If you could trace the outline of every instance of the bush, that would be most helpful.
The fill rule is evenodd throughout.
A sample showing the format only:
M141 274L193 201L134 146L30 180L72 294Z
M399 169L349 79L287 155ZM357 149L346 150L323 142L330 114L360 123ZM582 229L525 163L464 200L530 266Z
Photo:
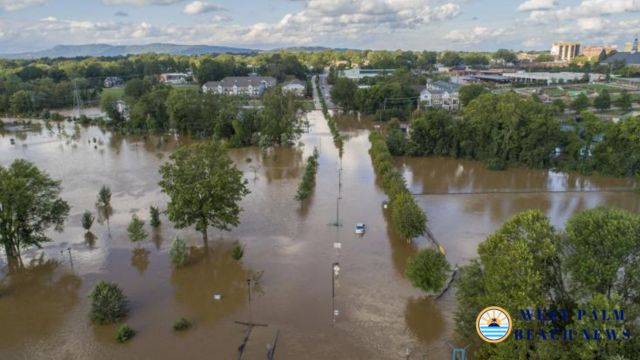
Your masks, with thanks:
M309 156L306 163L305 170L302 181L299 185L295 198L295 200L303 202L311 193L311 191L315 185L315 178L317 170L318 164L318 159L319 155L317 149L314 149L313 155Z
M181 319L176 320L173 325L173 330L176 331L183 331L189 329L192 325L192 323L188 320L184 318L179 318Z
M185 243L180 237L176 237L171 244L170 255L171 260L174 266L180 267L186 265L189 259L188 251Z
M131 328L127 325L126 324L121 326L117 329L116 339L119 343L123 343L129 340L135 336L136 332Z
M411 282L413 286L421 289L427 292L436 292L442 289L446 280L447 274L450 270L450 266L445 257L432 248L426 248L421 250L409 259L405 273Z
M244 253L244 246L238 242L235 242L232 251L232 258L237 261L238 261L243 257Z
M127 304L127 300L121 289L114 283L101 281L93 287L88 296L91 302L89 316L91 321L103 324L114 323L127 316L128 312Z
M151 219L150 221L150 225L155 228L159 227L161 224L160 215L160 211L158 208L151 206L150 209L150 215Z
M491 158L486 161L486 165L487 169L497 171L501 171L506 169L506 165L504 161L502 159L496 158Z
M147 238L148 234L144 231L144 227L145 221L141 220L134 214L130 223L128 226L127 230L130 241L135 243L143 240Z

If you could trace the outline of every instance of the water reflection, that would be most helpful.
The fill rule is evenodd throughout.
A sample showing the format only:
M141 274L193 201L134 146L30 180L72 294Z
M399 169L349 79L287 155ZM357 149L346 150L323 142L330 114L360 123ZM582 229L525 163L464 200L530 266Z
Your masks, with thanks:
M231 246L227 244L218 244L212 247L190 248L190 262L187 266L174 269L171 274L171 282L175 288L174 296L177 302L184 305L190 311L190 316L200 321L211 322L218 322L245 304L247 293L246 281L250 273L242 267L241 263L233 259L231 255ZM214 300L214 294L222 294L222 300Z
M72 273L57 261L52 259L45 260L43 255L24 264L11 264L2 269L3 279L0 288L0 340L1 347L7 347L38 340L51 336L61 327L67 315L79 302L78 292L82 282L81 278Z
M135 248L132 250L131 265L136 268L140 275L144 274L149 265L149 257L150 251L144 248Z
M408 299L405 307L404 316L407 328L412 335L424 344L428 344L441 339L443 330L445 326L445 322L438 305L431 297L413 297Z

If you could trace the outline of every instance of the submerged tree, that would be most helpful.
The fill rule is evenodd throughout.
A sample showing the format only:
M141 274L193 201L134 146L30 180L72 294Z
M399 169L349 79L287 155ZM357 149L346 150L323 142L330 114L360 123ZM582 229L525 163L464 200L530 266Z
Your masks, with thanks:
M427 292L436 292L442 289L445 283L447 275L450 270L450 266L446 258L437 251L430 248L426 248L421 250L409 259L407 265L406 274L413 286L421 289Z
M156 207L151 206L150 209L150 218L151 216L150 224L152 227L157 228L161 225L160 214L160 210Z
M144 227L145 221L139 219L137 215L134 214L127 228L128 235L131 242L136 243L142 241L147 238L148 234L144 231Z
M59 197L61 190L60 181L52 180L47 173L41 171L33 164L25 160L20 159L15 161L7 168L0 166L0 242L4 247L7 257L19 257L22 249L32 246L41 247L42 242L51 241L46 235L46 230L53 226L55 230L62 231L64 222L70 209L69 205Z
M90 311L89 316L92 321L101 324L107 324L117 322L128 315L127 299L120 288L114 283L101 281L93 287L88 296L90 300Z
M172 154L169 162L160 168L162 179L159 184L163 190L170 198L167 208L168 217L178 229L194 225L197 231L201 232L206 244L208 238L207 231L209 226L222 230L228 230L239 224L239 215L242 210L239 203L243 197L249 193L246 180L243 179L242 174L235 166L229 157L223 144L215 141L183 147Z
M89 232L92 226L95 219L95 218L90 211L86 210L83 214L81 219L82 227L88 232Z
M189 256L186 244L181 238L177 237L173 241L171 245L170 252L169 252L171 260L174 266L179 267L183 266L187 264L189 259Z

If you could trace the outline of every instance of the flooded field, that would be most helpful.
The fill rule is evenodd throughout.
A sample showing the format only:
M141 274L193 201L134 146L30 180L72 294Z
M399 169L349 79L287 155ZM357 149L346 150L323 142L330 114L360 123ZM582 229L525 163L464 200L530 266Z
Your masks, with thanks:
M235 321L265 324L252 330L243 359L265 359L267 346L278 335L275 359L401 359L446 358L453 335L454 295L450 292L436 302L411 286L403 276L406 259L427 241L419 238L415 246L396 239L381 206L386 197L376 181L369 156L368 126L356 122L344 123L345 141L344 157L340 160L322 114L316 110L307 115L312 125L296 149L281 149L262 153L257 148L233 149L230 154L249 183L251 194L244 199L240 226L229 233L210 230L208 247L193 229L175 230L166 218L158 231L145 227L151 236L142 246L131 245L125 231L132 214L148 219L149 206L165 207L167 199L158 187L158 169L174 148L192 141L169 136L127 137L104 132L95 127L77 127L69 123L23 129L10 126L0 136L0 165L6 166L18 157L28 159L57 179L62 179L63 197L72 207L64 232L51 234L54 241L23 256L25 268L11 270L0 256L0 359L234 359L248 329ZM531 208L542 209L558 227L575 211L599 205L616 206L639 212L640 194L624 192L548 193L543 190L571 190L627 187L633 185L626 180L559 174L544 170L515 169L503 172L488 172L481 163L435 158L401 158L396 160L413 192L440 194L418 195L418 202L427 213L431 230L446 249L449 262L461 264L475 256L477 245L514 213ZM129 298L131 310L126 322L139 333L131 342L121 346L115 340L115 326L96 326L89 323L87 293L98 280L117 281ZM79 220L86 209L94 211L97 192L104 183L112 188L114 213L109 221L93 225L93 236L86 237ZM317 147L320 154L315 194L302 206L293 199L303 171L304 160ZM169 243L178 234L191 244L192 264L175 270L168 258ZM194 328L182 334L175 334L170 327L181 316L193 320ZM246 245L244 258L238 263L229 254L235 240ZM367 223L367 233L361 238L352 233L355 222ZM246 280L263 271L262 281L249 292ZM335 262L341 267L332 297L332 275ZM223 294L222 301L213 300L213 293ZM480 193L448 195L444 192ZM510 193L490 193L502 189ZM517 193L533 189L541 192Z

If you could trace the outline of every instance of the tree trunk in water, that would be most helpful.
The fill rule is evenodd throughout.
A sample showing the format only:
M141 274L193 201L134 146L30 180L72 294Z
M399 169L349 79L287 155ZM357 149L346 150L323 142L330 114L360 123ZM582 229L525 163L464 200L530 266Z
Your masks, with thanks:
M208 245L208 239L207 228L206 226L202 232L203 238L203 240L206 248Z

